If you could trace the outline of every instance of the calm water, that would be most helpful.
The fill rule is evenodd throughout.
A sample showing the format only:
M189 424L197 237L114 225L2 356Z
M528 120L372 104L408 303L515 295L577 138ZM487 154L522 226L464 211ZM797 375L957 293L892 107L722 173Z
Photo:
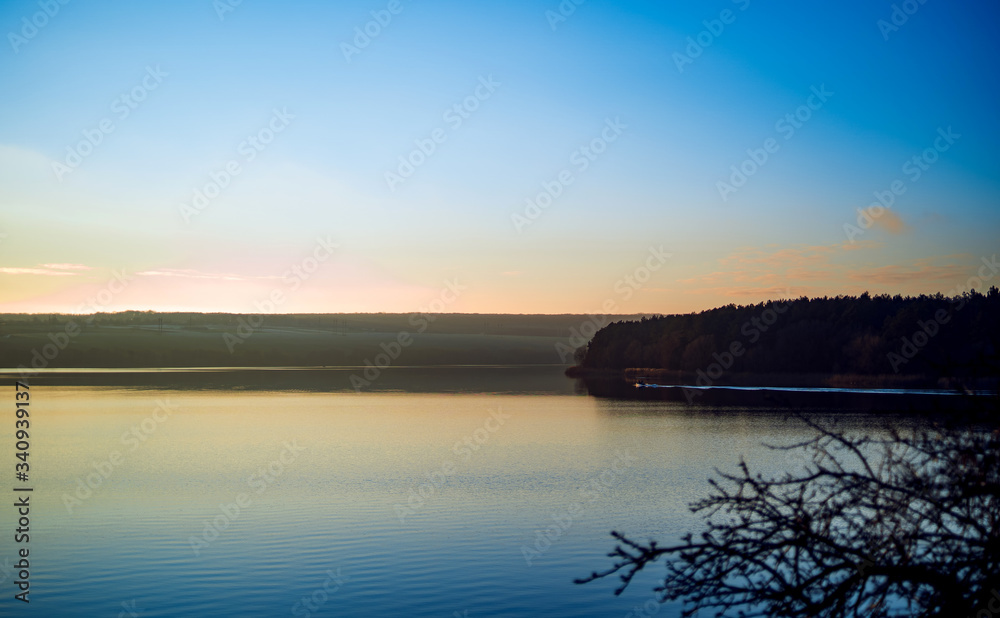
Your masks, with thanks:
M697 525L686 504L704 495L713 467L734 467L741 455L764 472L796 465L794 455L769 451L760 443L792 441L807 433L781 412L700 407L665 401L622 401L586 396L551 368L522 381L503 373L493 381L452 371L435 393L410 384L413 380L386 375L387 390L358 394L335 382L291 376L245 379L221 376L119 381L128 387L39 378L32 381L31 604L13 601L15 509L3 509L1 615L50 616L220 616L676 616L677 606L647 604L662 566L639 577L622 597L613 597L614 580L574 586L572 579L609 565L610 530L669 541ZM10 422L4 428L5 453L13 440ZM553 541L538 540L546 530Z

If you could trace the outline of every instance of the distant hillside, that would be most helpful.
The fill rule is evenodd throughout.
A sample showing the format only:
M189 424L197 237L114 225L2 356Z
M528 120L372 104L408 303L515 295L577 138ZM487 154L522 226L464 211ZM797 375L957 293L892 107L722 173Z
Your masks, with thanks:
M367 363L401 365L568 364L582 327L593 325L593 318L581 315L396 314L277 314L251 315L147 312L131 311L80 316L13 314L0 315L0 367L71 368L341 366L363 366Z
M621 370L629 368L648 368L672 371L716 373L794 373L880 375L894 374L949 375L973 375L982 372L997 355L1000 339L1000 294L995 286L985 295L974 292L951 298L940 295L912 297L880 295L845 296L773 302L745 306L729 305L695 314L665 316L616 322L601 329L581 354L583 370Z

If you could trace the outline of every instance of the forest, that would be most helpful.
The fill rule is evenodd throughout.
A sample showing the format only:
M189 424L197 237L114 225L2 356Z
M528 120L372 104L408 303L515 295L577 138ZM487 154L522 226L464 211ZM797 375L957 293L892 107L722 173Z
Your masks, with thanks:
M735 373L800 373L866 375L985 376L995 362L1000 336L1000 292L992 286L986 294L973 291L952 297L940 295L911 297L880 295L843 296L772 301L750 305L729 305L692 314L658 316L609 324L597 332L588 345L576 350L581 371L633 369L694 372L712 369Z

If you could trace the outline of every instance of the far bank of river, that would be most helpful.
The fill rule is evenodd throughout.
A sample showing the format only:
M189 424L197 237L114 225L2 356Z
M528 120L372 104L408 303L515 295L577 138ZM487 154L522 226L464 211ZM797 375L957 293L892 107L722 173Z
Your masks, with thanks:
M713 378L704 372L687 372L637 368L622 370L590 370L574 367L566 371L567 376L577 378L589 394L600 397L652 400L677 401L695 405L750 407L784 407L793 410L809 408L836 408L929 413L946 413L996 407L997 379L937 378L917 375L875 376L828 374L722 374Z

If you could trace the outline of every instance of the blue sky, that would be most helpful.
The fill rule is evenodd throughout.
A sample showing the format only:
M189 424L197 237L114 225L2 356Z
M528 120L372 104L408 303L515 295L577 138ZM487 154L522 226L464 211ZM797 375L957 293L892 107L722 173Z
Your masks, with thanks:
M202 0L165 3L53 2L46 17L38 1L0 4L0 29L8 35L0 56L0 277L0 311L73 311L123 271L132 277L102 308L246 311L281 283L280 275L312 254L319 236L334 238L340 248L289 296L281 311L414 311L436 297L449 280L468 287L446 310L476 312L597 312L609 299L620 312L679 312L790 295L942 292L967 286L984 257L994 256L1000 223L996 166L999 43L990 33L1000 9L994 4L848 2L820 7L746 0L676 5L640 2L416 2L281 3L246 0L236 6ZM888 211L856 235L844 229L896 180L905 188ZM184 217L185 206L233 161L241 170L204 209ZM433 135L443 138L404 181L391 186L385 177ZM777 147L735 192L719 189L770 138ZM112 127L71 172L57 171L106 118ZM941 131L956 137L914 178L903 165L933 147ZM616 283L638 272L648 278L628 299L615 290ZM525 208L550 186L558 188L549 206L528 219ZM652 247L672 254L654 273L640 273ZM777 122L796 110L809 116L790 136ZM344 50L365 27L376 34L346 59ZM247 138L274 137L248 161ZM832 93L814 109L803 108L815 88ZM446 111L472 101L460 125ZM580 149L603 145L582 170ZM601 145L608 123L625 128ZM142 102L121 100L135 90Z

